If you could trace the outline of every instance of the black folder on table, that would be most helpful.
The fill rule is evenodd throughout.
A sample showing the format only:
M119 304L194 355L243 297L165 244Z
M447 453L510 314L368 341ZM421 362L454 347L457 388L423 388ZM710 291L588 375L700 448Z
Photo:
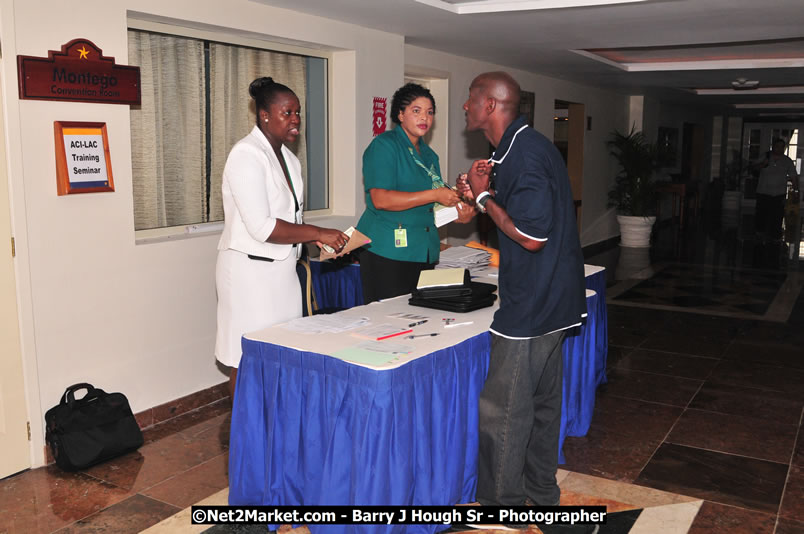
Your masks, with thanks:
M493 305L497 297L494 293L497 287L493 284L478 282L467 282L466 291L448 296L441 295L431 296L431 294L422 294L422 290L415 290L408 302L412 305L448 311L462 313L471 311Z

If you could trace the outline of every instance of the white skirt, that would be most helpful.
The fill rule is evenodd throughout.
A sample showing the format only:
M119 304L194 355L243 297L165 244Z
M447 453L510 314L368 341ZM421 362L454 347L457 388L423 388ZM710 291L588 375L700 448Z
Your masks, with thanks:
M301 290L296 271L296 255L291 253L286 259L269 262L249 259L246 253L228 249L219 251L216 268L216 282L218 299L217 310L217 328L215 356L222 364L237 368L242 354L241 337L246 334L302 316Z

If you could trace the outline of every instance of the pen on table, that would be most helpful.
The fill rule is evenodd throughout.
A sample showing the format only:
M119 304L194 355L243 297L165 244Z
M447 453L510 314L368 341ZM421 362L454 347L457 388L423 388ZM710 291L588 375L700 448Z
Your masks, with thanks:
M413 339L419 337L427 337L436 336L440 334L438 333L429 333L427 334L422 334L406 336L405 340L406 339Z
M412 332L411 328L406 330L395 333L383 336L376 338L377 341L401 335L410 333Z
M453 323L452 323L444 325L445 328L450 328L464 325L468 325L473 324L473 321L467 321L469 322Z
M420 321L411 323L407 326L410 328L423 324L427 322L427 319L425 319Z

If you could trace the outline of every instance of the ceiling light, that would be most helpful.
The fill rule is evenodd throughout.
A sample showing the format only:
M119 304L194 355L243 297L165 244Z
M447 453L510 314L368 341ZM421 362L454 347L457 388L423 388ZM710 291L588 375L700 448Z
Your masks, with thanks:
M745 78L738 78L731 82L733 89L738 90L751 90L756 89L759 85L759 80L749 80Z
M468 14L498 12L505 12L529 10L558 9L578 7L601 6L630 3L643 2L648 0L414 0L417 2L458 14Z

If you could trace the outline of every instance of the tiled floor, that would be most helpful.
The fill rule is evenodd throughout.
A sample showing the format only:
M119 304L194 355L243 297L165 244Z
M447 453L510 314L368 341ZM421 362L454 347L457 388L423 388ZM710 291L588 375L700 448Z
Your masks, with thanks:
M102 532L119 534L139 532L228 486L228 437L230 405L228 398L144 431L145 443L138 451L78 473L65 473L54 465L25 472L0 481L0 534L22 533L29 534L88 532Z
M804 436L801 431L804 402L804 300L798 279L800 262L789 258L787 246L752 242L750 228L712 230L713 221L702 220L680 233L672 224L659 230L653 249L637 258L616 248L586 261L606 265L609 278L609 339L608 384L599 389L592 427L584 438L567 438L564 450L567 462L559 473L563 504L606 504L612 515L600 534L781 534L804 533ZM65 474L53 466L29 471L0 481L0 533L147 532L151 533L202 532L209 528L189 525L187 507L204 499L216 504L226 504L229 408L225 400L147 430L145 445L137 452L80 473Z

